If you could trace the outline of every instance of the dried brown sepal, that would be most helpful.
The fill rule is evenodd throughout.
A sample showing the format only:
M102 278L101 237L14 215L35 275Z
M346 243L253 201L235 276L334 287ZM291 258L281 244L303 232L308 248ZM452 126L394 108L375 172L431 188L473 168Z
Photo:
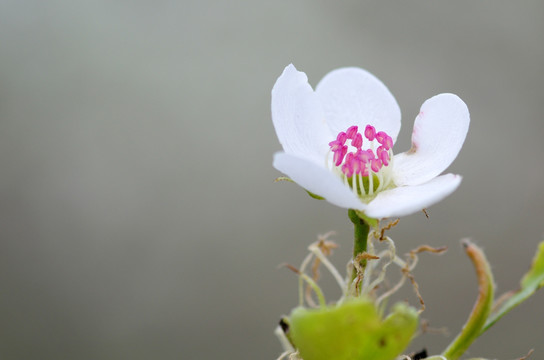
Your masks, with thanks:
M364 252L359 254L354 258L353 265L357 274L355 280L354 278L355 290L356 294L359 294L360 290L360 285L364 277L364 269L363 264L362 266L363 261L370 260L376 260L381 258L377 256L366 252Z
M338 245L333 241L326 239L331 235L335 233L331 232L324 235L320 236L318 241L317 246L323 254L327 257L331 255L334 249L338 248ZM320 259L316 257L312 266L312 276L313 280L317 281L320 276L319 271L319 267L321 263Z
M529 350L528 354L518 359L515 360L525 360L531 356L531 355L534 351L534 349L530 349L532 350Z
M380 257L372 254L366 253L368 252L365 252L358 254L355 258L356 263L360 263L363 260L375 260L380 259Z
M336 234L335 233L334 231L330 231L325 234L321 235L318 236L318 246L323 253L324 255L328 256L332 254L332 250L338 248L338 244L331 240L328 238Z
M300 270L295 267L294 266L287 263L283 263L278 265L278 268L283 268L283 267L287 268L292 271L298 275L302 274L301 273Z
M440 334L444 336L449 336L449 331L447 327L435 328L430 326L430 322L426 319L422 319L421 322L421 333L424 334Z
M399 223L400 219L395 219L395 220L390 222L390 223L385 226L381 228L379 240L382 241L384 240L385 232L385 231L389 230L393 227L397 225Z
M422 245L417 248L409 252L409 256L412 260L412 263L407 262L406 266L402 270L403 274L409 279L412 285L414 291L420 303L421 307L418 312L421 313L425 310L426 306L419 290L419 286L414 277L411 271L417 260L417 254L424 252L428 252L437 254L441 254L447 250L447 247L436 248L426 245Z
M318 307L318 304L313 300L312 295L312 288L309 286L306 287L305 295L305 299L309 306L312 307ZM301 271L292 265L291 265L287 263L283 263L278 266L279 268L284 267L285 267L292 271L297 275L301 275Z
M328 240L330 236L334 235L336 233L332 231L322 235L319 235L317 243L315 243L322 253L327 257L331 255L334 249L338 248L338 244L331 240ZM311 268L312 272L312 279L317 282L319 280L320 276L319 268L321 264L321 261L317 256L314 260ZM311 286L307 285L305 289L305 298L308 303L312 306L317 306L312 297L312 290Z
M409 278L413 287L413 289L420 303L421 307L418 311L418 314L420 314L424 311L426 307L423 299L420 292L419 291L419 286L415 279L415 278L408 268L403 268L402 271L405 276Z
M319 258L315 258L313 263L312 266L312 278L314 281L318 281L320 277L319 268L321 262Z
M399 259L401 267L401 279L391 288L379 296L376 302L379 303L397 292L403 285L406 279L409 279L412 284L415 293L421 305L420 313L425 310L425 304L420 292L419 291L419 287L411 271L414 269L418 262L418 254L424 252L429 252L437 254L441 254L447 250L447 247L442 247L436 248L426 245L422 245L406 254L408 260L404 261Z
M361 288L360 290L360 286L364 276L365 275L361 274L363 273L358 271L358 273L354 282L355 282L355 292L356 294L360 294Z
M316 307L318 306L313 299L311 295L311 290L312 290L310 286L306 287L305 295L305 299L311 308L312 307ZM284 267L290 270L296 274L301 276L301 271L292 265L291 265L287 263L283 263L279 265L278 264L278 268L282 268Z
M440 254L446 251L447 247L445 246L437 248L434 248L430 246L426 245L422 245L417 248L413 250L410 251L409 254L412 259L414 259L417 253L418 254L424 252L429 252L433 253Z
M429 215L427 210L428 209L424 208L422 210L425 215L427 219L429 219Z

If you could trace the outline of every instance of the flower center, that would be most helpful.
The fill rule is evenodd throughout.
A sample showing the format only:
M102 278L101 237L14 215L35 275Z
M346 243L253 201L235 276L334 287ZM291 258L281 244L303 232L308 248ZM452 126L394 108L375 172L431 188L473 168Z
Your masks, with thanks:
M344 183L348 186L363 200L369 201L378 192L389 187L392 183L389 169L393 159L393 140L389 135L382 131L376 132L376 129L371 125L367 125L363 133L359 133L358 126L351 126L344 132L340 132L335 140L329 143L330 149L327 155L326 164L343 179ZM364 142L366 143L363 149L363 136L366 140Z

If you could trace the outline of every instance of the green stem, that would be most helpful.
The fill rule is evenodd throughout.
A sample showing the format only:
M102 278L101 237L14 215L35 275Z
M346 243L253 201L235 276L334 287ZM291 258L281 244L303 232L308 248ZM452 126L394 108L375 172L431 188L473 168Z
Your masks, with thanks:
M348 216L354 225L354 238L353 259L354 263L356 261L356 257L367 250L367 243L369 231L370 228L368 223L360 217L355 210L350 209L348 212ZM360 264L364 271L366 266L367 260L363 259ZM351 279L352 281L357 277L357 273L354 268Z
M443 356L449 360L455 360L459 359L472 343L481 333L481 331L491 311L494 295L494 288L493 279L490 267L483 252L475 245L466 240L462 242L465 251L474 265L478 280L479 290L479 294L473 309L466 323L460 333L444 352Z

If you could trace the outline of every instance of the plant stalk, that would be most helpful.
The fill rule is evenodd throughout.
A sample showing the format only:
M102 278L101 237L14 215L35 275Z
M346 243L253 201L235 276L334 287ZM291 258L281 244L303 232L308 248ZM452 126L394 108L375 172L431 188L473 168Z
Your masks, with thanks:
M351 209L348 211L348 215L354 226L354 240L353 257L353 261L355 264L358 255L367 251L367 244L370 227L368 223L360 217L355 210ZM361 268L364 270L366 267L367 259L362 259L360 262ZM357 272L354 267L354 271L352 272L351 281L353 281L357 276Z

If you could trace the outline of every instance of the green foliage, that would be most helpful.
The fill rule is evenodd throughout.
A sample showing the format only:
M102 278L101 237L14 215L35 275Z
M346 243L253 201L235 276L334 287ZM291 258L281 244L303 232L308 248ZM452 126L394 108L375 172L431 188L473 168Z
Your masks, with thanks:
M359 298L350 300L340 305L317 309L295 308L290 316L290 327L289 332L290 338L304 360L368 360L393 360L407 347L417 328L418 320L418 315L415 309L401 303L397 304L390 315L383 320L371 300Z
M480 334L492 309L494 294L494 282L490 266L483 252L480 248L466 240L463 243L463 247L473 264L477 274L479 294L474 307L467 321L458 336L452 342L444 352L443 356L449 360L458 360Z
M306 190L306 191L309 195L311 197L318 200L325 200L325 198L311 192Z
M539 246L530 269L521 280L520 289L512 294L503 304L501 307L490 316L482 330L482 333L489 328L504 315L524 301L540 288L544 286L544 240Z
M295 183L291 178L283 176L282 176L275 179L275 182L285 181L293 183ZM324 200L326 199L318 195L307 190L305 191L313 198L319 200Z

